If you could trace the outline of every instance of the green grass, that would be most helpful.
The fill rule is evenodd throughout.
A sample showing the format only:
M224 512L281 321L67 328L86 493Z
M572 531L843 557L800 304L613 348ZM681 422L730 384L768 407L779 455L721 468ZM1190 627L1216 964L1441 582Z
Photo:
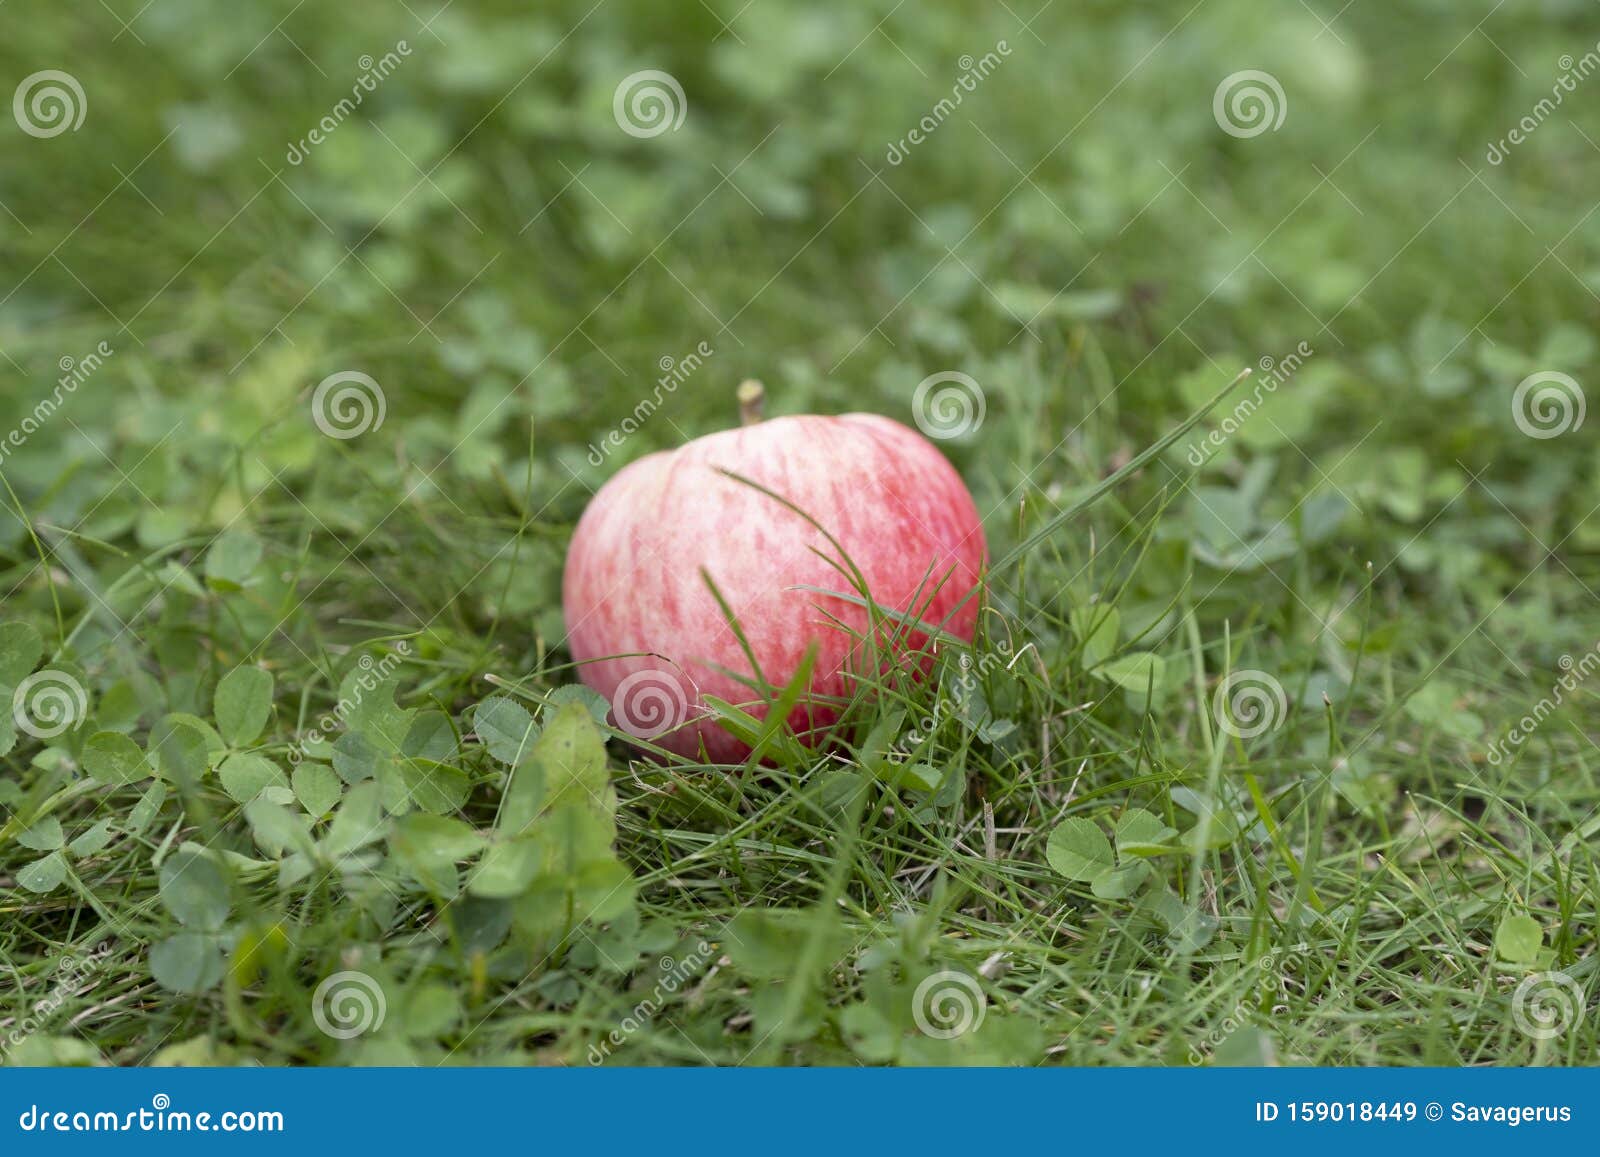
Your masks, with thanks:
M1600 121L1584 85L1547 115L1534 109L1594 44L1590 4L1552 0L1536 22L1486 5L1043 4L632 3L291 5L119 0L82 7L13 0L0 11L0 81L64 69L85 92L83 125L39 139L7 119L0 182L0 689L46 668L82 687L87 705L58 736L0 735L0 1048L10 1063L439 1063L1593 1064L1600 766L1595 750L1600 510L1592 421L1537 439L1513 420L1513 391L1540 371L1593 383L1600 241L1592 178ZM655 762L595 728L564 648L559 585L566 540L589 495L628 459L734 423L736 382L762 378L772 414L870 409L910 423L916 384L943 370L970 374L986 402L981 427L942 443L978 498L996 564L967 670L947 648L933 679L860 697L826 754L773 737L770 766L727 770ZM611 102L623 76L666 70L687 94L683 126L650 139L621 132ZM1218 83L1245 68L1271 73L1287 107L1277 130L1235 138L1212 115ZM311 421L317 383L353 370L381 385L383 425L337 440ZM1267 357L1284 380L1241 415L1244 384L1165 451L1105 482ZM699 342L714 351L616 449L595 448ZM301 164L285 157L388 51L398 62ZM1269 721L1218 716L1217 688L1239 672L1267 675ZM360 973L383 1022L313 991L337 972ZM918 1028L916 1013L978 1005L984 1018L953 1037ZM1527 985L1565 1004L1558 1034L1528 1033ZM1007 51L947 117L932 111L1000 40ZM926 115L940 121L897 165L885 153ZM1496 165L1485 154L1527 115L1541 122ZM43 413L68 357L81 378ZM362 695L313 743L340 693Z

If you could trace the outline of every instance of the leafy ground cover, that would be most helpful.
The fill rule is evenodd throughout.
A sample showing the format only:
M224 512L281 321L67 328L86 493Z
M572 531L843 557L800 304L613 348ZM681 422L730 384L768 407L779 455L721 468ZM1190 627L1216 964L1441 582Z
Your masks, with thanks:
M0 9L0 77L16 90L0 178L0 751L0 1046L8 1063L1564 1064L1595 1061L1599 473L1584 399L1596 367L1600 258L1592 5L1546 0L1538 17L1454 4L861 3L238 3L13 0ZM589 494L628 460L732 423L735 382L765 380L772 413L869 409L932 428L984 510L994 563L979 640L920 685L860 699L831 753L774 742L766 769L652 762L613 733L564 654L559 582L566 539ZM919 409L918 386L935 374L958 393ZM1255 377L1200 411L1244 367ZM1198 415L1160 454L1136 456Z

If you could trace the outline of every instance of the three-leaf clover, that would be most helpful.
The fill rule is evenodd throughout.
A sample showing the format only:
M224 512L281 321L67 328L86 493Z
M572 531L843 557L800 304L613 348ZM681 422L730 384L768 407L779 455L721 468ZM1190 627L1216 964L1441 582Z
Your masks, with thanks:
M1084 817L1067 818L1052 831L1046 844L1046 859L1055 870L1071 880L1088 883L1094 895L1102 899L1124 899L1137 893L1154 875L1145 858L1178 850L1168 843L1176 832L1150 811L1130 807L1118 820L1114 828L1115 844L1097 823Z

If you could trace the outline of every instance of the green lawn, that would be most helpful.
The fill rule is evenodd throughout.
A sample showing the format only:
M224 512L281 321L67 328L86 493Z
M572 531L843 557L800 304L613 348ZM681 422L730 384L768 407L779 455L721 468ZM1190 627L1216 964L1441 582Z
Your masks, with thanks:
M439 0L342 4L10 0L0 8L0 276L0 825L0 1052L8 1063L525 1064L1594 1064L1600 790L1600 419L1582 413L1600 358L1600 50L1592 3L1165 3ZM830 754L777 742L764 769L653 762L607 730L565 653L559 582L568 537L589 496L627 460L733 424L738 381L764 380L771 414L873 410L912 424L919 382L964 373L973 415L940 443L978 499L994 560L979 641L913 690L860 698ZM1256 374L1201 417L1200 409L1247 366Z

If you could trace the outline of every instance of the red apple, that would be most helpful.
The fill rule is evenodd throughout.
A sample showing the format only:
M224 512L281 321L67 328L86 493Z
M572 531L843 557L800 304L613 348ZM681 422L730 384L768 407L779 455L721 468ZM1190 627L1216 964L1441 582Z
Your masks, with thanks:
M565 566L563 596L569 646L585 684L608 699L617 728L676 753L723 763L741 760L749 748L707 717L705 696L715 696L765 718L750 661L704 576L708 575L732 611L767 685L782 689L794 678L810 645L818 649L806 694L789 724L810 743L819 739L854 689L856 675L882 669L886 659L873 648L868 614L840 547L863 577L872 602L900 618L879 618L879 643L889 634L902 659L927 644L928 635L906 629L904 615L970 642L977 615L977 586L985 558L985 539L974 501L959 475L932 444L905 426L879 415L780 417L701 437L674 451L653 453L625 467L595 494L574 532ZM723 470L747 478L772 494L727 476Z

